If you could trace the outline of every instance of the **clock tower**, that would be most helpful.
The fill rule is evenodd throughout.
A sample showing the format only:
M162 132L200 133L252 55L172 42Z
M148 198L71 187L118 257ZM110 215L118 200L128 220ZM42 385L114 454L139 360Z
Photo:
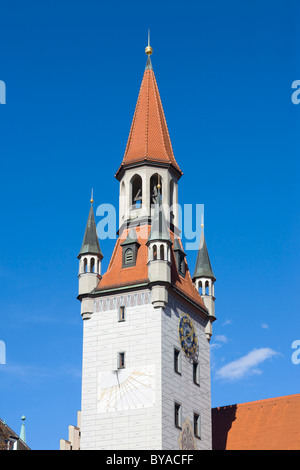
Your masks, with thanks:
M214 310L208 308L199 289L199 275L192 279L178 228L178 185L182 172L175 159L151 60L152 49L149 44L145 51L148 57L124 156L115 176L120 183L119 204L119 226L118 237L106 272L101 273L100 267L103 256L97 237L93 211L91 207L83 245L79 257L79 296L83 326L82 400L81 417L81 449L130 450L211 450L210 346L211 326L215 319ZM197 273L201 271L201 257L197 257Z

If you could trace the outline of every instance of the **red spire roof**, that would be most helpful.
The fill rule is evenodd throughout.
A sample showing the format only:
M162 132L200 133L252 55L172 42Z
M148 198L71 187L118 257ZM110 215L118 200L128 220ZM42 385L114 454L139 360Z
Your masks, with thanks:
M165 117L157 85L149 56L143 78L137 102L123 161L117 173L119 172L124 165L145 161L171 164L182 176L182 173L175 159Z

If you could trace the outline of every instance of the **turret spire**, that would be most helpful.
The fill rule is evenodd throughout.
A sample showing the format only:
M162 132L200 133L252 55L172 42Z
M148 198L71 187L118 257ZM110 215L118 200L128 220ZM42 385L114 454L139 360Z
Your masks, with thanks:
M193 277L193 280L196 287L201 296L208 311L211 316L215 318L215 304L214 283L216 279L212 270L212 269L208 252L204 235L204 226L202 222L201 227L202 229L200 239L200 243L197 258L196 265ZM206 327L206 335L208 340L210 340L212 334L212 330L211 321L209 321Z
M193 279L199 278L202 277L207 277L213 279L214 281L216 280L214 274L212 270L211 264L205 239L204 232L204 226L205 225L201 224L202 230L201 232L199 248L197 257L195 270L194 272Z
M89 295L97 286L101 278L101 264L103 257L100 247L93 210L93 190L92 192L90 200L91 204L83 241L80 252L78 256L79 261L78 288L78 298L81 302L81 314L84 320L90 318L94 310L94 305L93 300Z
M88 219L85 231L83 242L78 256L85 254L95 254L103 257L100 247L99 240L97 234L96 226L92 204L93 202L93 191L90 200L91 204Z

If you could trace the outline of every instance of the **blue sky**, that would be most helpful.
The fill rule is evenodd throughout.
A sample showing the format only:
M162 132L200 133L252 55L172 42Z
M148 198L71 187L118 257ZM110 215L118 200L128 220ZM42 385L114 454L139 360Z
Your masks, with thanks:
M147 29L151 28L152 60L166 116L175 156L184 173L179 186L180 204L204 204L206 240L216 278L216 320L212 342L212 405L217 406L298 393L300 367L291 362L292 342L300 338L299 303L299 139L300 107L291 103L292 81L300 79L299 44L299 8L295 1L216 1L206 2L167 0L162 2L38 1L12 1L1 4L0 57L0 79L6 83L6 105L0 107L0 146L1 168L0 202L2 222L0 237L0 340L6 344L6 365L0 365L0 416L18 433L21 426L21 415L26 414L27 443L34 449L58 449L60 438L67 438L67 425L76 423L76 412L80 408L82 328L77 291L77 259L89 210L90 190L94 188L95 205L103 203L118 204L118 182L113 178L123 156L146 60ZM101 241L105 268L109 261L114 241ZM190 270L194 270L196 251L187 253Z

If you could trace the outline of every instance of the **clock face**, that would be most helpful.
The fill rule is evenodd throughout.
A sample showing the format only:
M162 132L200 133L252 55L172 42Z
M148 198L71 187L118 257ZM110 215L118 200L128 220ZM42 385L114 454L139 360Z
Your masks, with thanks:
M196 333L193 323L188 315L183 315L180 320L179 325L179 337L181 346L187 357L192 358L196 355L198 344Z

